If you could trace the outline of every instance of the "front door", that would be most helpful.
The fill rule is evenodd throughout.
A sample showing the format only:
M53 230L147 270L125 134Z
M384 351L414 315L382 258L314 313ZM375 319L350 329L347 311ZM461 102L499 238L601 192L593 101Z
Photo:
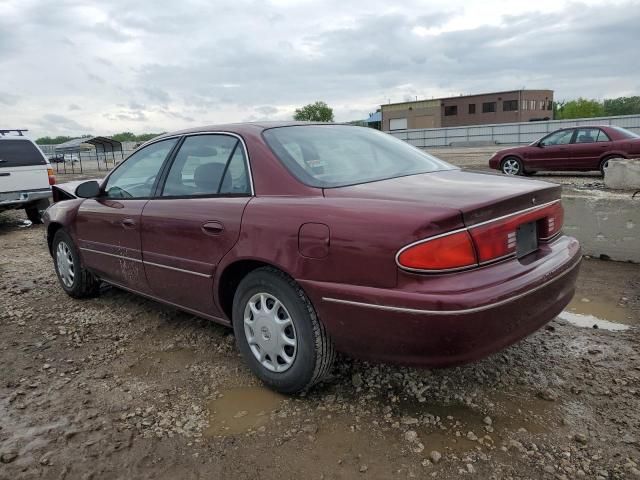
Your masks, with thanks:
M216 308L213 280L216 268L220 260L235 244L239 236L242 214L251 197L251 187L249 179L247 161L243 144L237 137L223 134L189 135L181 145L170 167L162 180L163 185L160 194L145 205L142 216L142 246L145 272L153 295L173 304L210 316L221 317L222 313Z
M541 140L538 144L538 148L534 149L526 156L525 163L528 169L533 170L560 170L567 169L570 159L570 143L574 133L574 129L564 129L552 133Z
M79 248L85 265L105 280L146 294L149 290L142 264L140 229L141 214L156 186L161 168L169 153L177 142L177 139L168 139L150 145L134 153L111 173L103 186L101 195L94 199L86 199L78 210L76 222L76 232Z
M571 150L572 155L571 166L576 170L599 170L600 166L600 159L611 147L611 141L605 132L598 128L592 127L586 127L584 128L578 128L574 140Z

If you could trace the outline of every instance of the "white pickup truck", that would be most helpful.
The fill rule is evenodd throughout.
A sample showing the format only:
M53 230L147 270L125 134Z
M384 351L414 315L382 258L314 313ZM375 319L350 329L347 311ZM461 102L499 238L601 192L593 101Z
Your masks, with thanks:
M6 130L0 129L0 211L24 208L28 218L34 223L41 223L41 215L48 206L51 193L51 185L55 184L55 176L50 164L46 157L33 141L24 136L24 130Z

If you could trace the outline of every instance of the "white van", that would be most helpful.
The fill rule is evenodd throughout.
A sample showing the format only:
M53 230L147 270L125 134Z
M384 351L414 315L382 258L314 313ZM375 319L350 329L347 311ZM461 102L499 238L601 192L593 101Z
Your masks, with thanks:
M55 184L55 176L50 164L46 157L33 141L24 136L24 130L6 130L0 129L0 211L24 208L28 218L34 223L41 223L41 215L49 205L49 199L51 195L51 185Z

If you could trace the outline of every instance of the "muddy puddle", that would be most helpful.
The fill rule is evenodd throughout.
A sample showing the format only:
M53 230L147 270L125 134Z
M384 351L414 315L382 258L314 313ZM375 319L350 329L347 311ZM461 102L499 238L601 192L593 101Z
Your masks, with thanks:
M269 423L271 413L277 410L286 399L286 397L264 387L244 387L230 389L223 391L222 396L211 401L208 406L209 412L209 426L205 432L205 436L222 436L246 433L251 430L255 430Z
M512 432L524 431L535 434L545 434L558 423L554 420L557 415L553 410L557 405L534 397L510 398L500 395L494 399L491 416L487 415L478 409L461 404L408 404L401 407L406 422L418 421L414 427L426 449L459 453L480 449L490 449L510 437Z
M628 309L621 305L605 301L595 300L584 297L582 298L576 298L569 304L565 310L558 315L559 318L572 324L579 327L588 328L601 329L611 331L621 331L629 329L635 323L632 312Z

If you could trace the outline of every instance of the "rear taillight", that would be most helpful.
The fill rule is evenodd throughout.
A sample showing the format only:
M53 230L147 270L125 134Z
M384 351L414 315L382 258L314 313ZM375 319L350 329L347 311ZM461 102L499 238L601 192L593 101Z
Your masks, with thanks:
M549 240L560 232L563 224L564 213L562 204L558 201L552 203L506 216L501 218L416 243L403 248L397 255L397 262L400 267L411 270L426 271L444 271L471 267L513 256L517 250L517 228L525 223L535 222L539 242Z
M562 230L564 219L564 208L560 202L557 202L545 208L546 217L538 222L538 234L540 240L547 240L555 236Z
M458 269L477 265L477 259L469 232L465 229L460 231L426 240L406 247L397 254L397 261L400 266L406 269L425 271L438 271Z
M49 185L54 185L56 184L56 180L53 169L52 168L48 168L47 170L48 176Z

